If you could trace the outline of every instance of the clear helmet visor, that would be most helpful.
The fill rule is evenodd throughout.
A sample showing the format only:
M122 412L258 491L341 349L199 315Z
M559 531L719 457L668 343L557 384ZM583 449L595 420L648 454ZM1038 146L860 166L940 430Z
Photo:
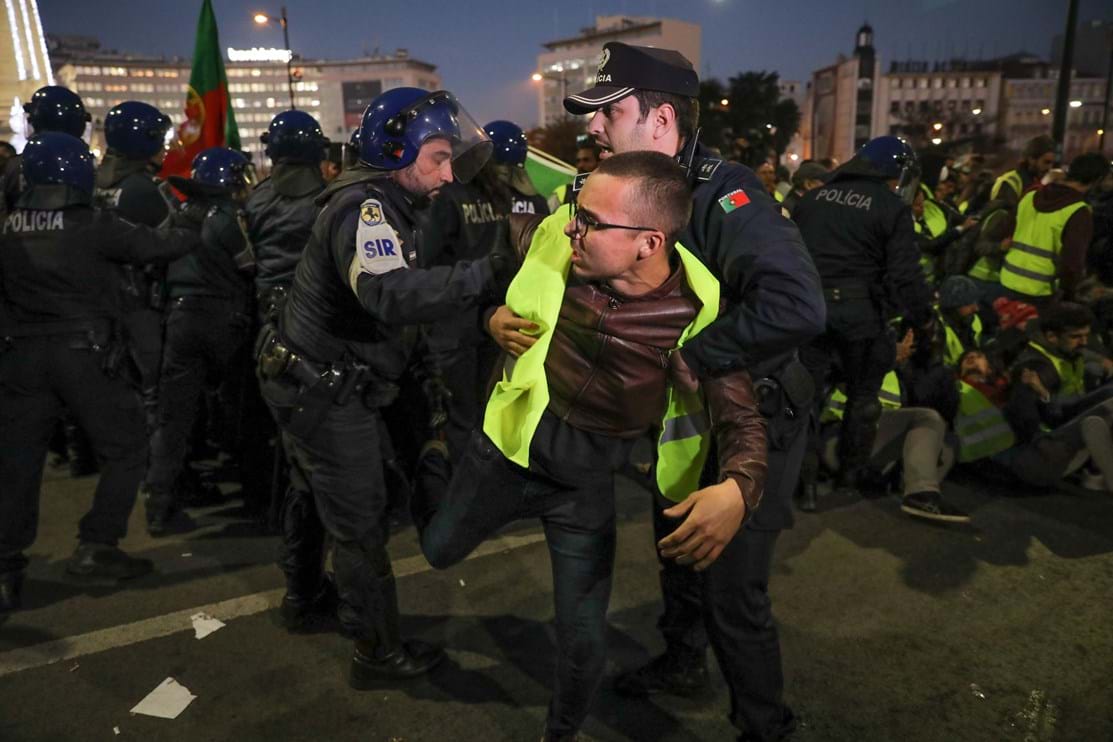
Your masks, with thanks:
M452 165L455 178L463 182L469 182L480 171L492 154L493 144L483 129L450 92L438 91L417 102L402 114L406 119L405 129L407 137L412 137L412 141L419 146L430 138L443 137L452 143Z
M902 172L895 189L898 196L907 204L911 206L918 191L919 191L921 178L918 168L906 168Z

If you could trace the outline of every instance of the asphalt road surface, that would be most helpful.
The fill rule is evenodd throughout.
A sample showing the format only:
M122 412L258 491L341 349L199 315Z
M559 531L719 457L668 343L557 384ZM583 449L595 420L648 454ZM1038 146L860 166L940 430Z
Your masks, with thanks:
M156 560L156 572L123 590L70 584L62 571L96 478L73 479L50 467L42 494L42 519L25 590L26 609L0 625L0 741L52 740L351 740L391 742L437 740L537 740L542 732L552 669L551 582L544 540L535 523L523 523L489 542L467 562L441 573L430 569L415 546L412 529L402 529L391 543L406 632L448 646L450 662L428 678L377 691L353 692L344 681L351 644L333 633L290 637L271 617L283 584L274 562L277 543L239 516L238 500L192 512L198 530L158 541L147 538L138 507L124 549ZM1113 739L1113 496L1092 492L1018 493L965 478L946 492L975 518L971 527L941 527L913 521L899 512L897 498L821 502L821 513L798 516L797 526L779 540L771 590L782 639L788 699L801 721L795 741L1108 742ZM659 596L646 492L622 478L617 572L610 612L608 675L643 662L663 648L655 628ZM714 686L705 699L634 701L614 695L607 680L585 728L584 739L688 742L734 739L724 685L713 666ZM175 720L132 714L131 709L169 676L197 697ZM199 641L190 618L201 611L225 622L226 626Z

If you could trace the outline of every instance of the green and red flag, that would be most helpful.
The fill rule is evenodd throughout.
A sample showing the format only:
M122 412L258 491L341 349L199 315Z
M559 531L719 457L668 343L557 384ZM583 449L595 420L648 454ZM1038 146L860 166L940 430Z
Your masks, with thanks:
M185 120L178 124L176 141L168 153L161 173L163 177L171 175L189 176L192 161L197 154L208 147L223 146L239 149L240 139L228 92L228 87L215 16L210 0L203 0L198 23L192 67L185 108Z
M525 169L538 192L546 198L560 186L571 182L576 174L575 168L559 159L530 145L525 165Z

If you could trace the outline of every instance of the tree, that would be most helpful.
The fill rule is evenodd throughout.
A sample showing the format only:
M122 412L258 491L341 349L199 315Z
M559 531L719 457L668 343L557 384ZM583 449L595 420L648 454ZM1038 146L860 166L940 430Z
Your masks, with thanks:
M723 156L753 167L773 156L780 157L799 128L801 114L794 101L780 98L778 73L761 71L741 73L730 78L726 86L716 78L701 82L700 97L702 137L704 142L719 149Z
M577 137L585 132L585 124L582 118L576 118L566 118L548 125L532 129L526 132L528 143L532 146L562 160L567 163L576 163Z

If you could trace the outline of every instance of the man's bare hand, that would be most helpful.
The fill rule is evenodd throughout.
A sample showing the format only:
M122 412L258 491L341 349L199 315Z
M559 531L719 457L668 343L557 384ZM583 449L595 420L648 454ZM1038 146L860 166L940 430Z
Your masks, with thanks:
M679 350L673 350L669 357L670 373L670 377L674 385L678 388L689 393L695 393L699 388L699 381L686 362Z
M516 316L506 305L501 305L492 315L488 322L488 332L502 350L516 357L528 350L536 341L536 337L525 333L535 332L540 328L534 323Z
M665 515L671 518L685 518L678 528L670 535L657 543L662 557L673 559L680 565L693 565L694 571L702 571L715 562L725 547L738 531L746 512L746 505L738 486L733 479L728 478L724 482L696 491L682 502L664 511Z
M902 340L896 345L895 366L902 366L911 357L914 347L915 339L913 330L909 329Z

